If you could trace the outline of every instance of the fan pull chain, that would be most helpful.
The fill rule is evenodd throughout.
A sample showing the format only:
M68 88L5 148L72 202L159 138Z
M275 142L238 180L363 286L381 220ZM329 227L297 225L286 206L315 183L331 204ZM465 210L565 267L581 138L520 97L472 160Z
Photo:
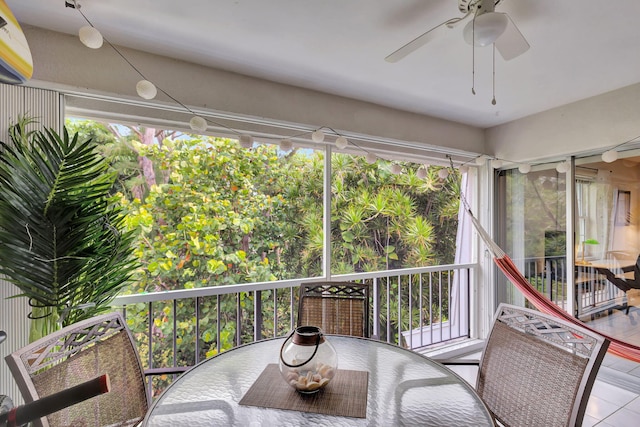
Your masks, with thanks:
M496 48L495 47L495 42L493 45L493 97L492 102L491 100L492 105L496 105L495 90L495 73L496 67L495 56L495 52Z
M475 89L475 15L472 22L472 89L471 91L474 96L476 94Z

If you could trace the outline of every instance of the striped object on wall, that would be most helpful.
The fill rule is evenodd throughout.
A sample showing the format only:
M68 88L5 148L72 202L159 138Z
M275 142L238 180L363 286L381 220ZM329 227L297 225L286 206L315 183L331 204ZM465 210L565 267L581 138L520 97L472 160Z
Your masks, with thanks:
M28 116L37 120L36 128L45 127L52 128L58 132L61 130L64 118L63 97L60 93L48 90L18 86L0 84L0 141L9 141L8 128L21 116ZM29 324L27 317L29 310L26 298L7 299L7 297L18 294L19 290L14 286L0 279L0 330L4 330L8 336L6 341L0 345L0 394L9 395L16 405L22 403L23 401L4 360L4 356L28 344Z

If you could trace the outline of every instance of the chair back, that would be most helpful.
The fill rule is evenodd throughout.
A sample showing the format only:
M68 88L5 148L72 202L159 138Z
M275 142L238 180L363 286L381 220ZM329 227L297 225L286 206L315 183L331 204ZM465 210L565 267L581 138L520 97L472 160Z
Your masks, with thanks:
M534 310L502 304L497 311L492 329L482 356L476 389L498 421L505 426L581 426L589 396L598 370L610 342L602 336L558 318Z
M301 284L297 326L309 325L320 327L324 333L365 337L370 337L369 324L369 285L349 282L319 282Z
M111 382L111 391L107 393L74 405L34 422L34 426L52 427L78 425L87 426L129 426L138 424L144 417L149 405L147 394L145 388L143 369L131 335L121 315L117 313L111 313L75 323L49 335L7 356L6 361L27 404L48 395L74 386L104 374L108 374Z

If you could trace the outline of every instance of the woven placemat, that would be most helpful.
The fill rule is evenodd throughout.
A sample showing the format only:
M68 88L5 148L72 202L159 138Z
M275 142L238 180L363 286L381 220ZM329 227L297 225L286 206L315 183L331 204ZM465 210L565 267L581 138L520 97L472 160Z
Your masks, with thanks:
M328 385L316 393L308 395L298 393L294 388L287 384L281 375L277 364L269 364L238 403L242 405L317 413L329 415L342 416L360 418L366 418L368 379L368 371L343 370L338 369L335 376Z

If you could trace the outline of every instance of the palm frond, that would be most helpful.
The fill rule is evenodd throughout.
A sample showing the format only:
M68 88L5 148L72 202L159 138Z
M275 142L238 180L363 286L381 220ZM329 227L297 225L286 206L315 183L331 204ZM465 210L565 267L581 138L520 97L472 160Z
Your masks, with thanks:
M137 265L132 253L131 244L133 237L130 232L124 232L121 212L109 194L116 179L107 162L99 153L91 140L80 140L77 134L70 136L65 128L62 136L49 129L25 134L23 125L19 123L10 130L11 143L0 142L2 154L0 161L0 272L37 306L52 307L59 313L64 313L64 325L100 313L127 283ZM85 310L72 310L75 306L95 305Z

